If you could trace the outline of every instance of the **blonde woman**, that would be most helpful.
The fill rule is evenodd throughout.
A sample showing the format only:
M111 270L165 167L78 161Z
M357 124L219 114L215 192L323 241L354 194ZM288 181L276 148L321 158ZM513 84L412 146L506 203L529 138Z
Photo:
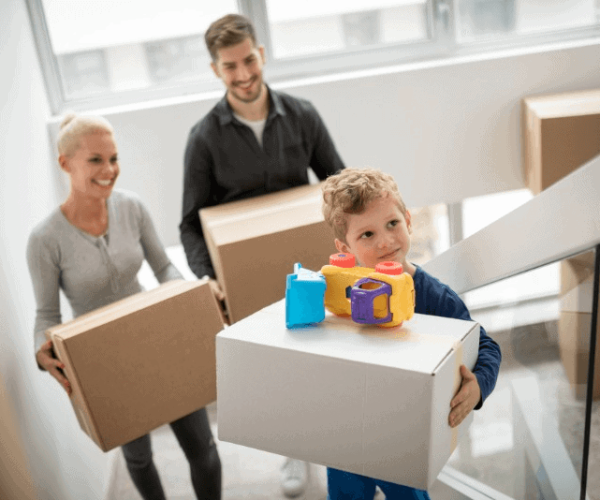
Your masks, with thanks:
M66 200L49 214L33 231L28 241L27 258L37 305L34 333L37 365L52 375L70 395L72 389L62 370L65 366L54 356L51 343L44 340L44 330L61 322L59 288L66 295L75 317L143 290L136 276L145 258L160 283L183 278L169 260L157 235L147 209L138 197L130 192L114 189L120 170L112 126L104 118L70 115L63 120L58 138L59 166L70 177L70 191ZM199 499L219 499L221 495L221 464L204 408L170 424L190 464L193 487ZM152 456L150 436L146 435L122 447L130 476L144 500L166 499Z

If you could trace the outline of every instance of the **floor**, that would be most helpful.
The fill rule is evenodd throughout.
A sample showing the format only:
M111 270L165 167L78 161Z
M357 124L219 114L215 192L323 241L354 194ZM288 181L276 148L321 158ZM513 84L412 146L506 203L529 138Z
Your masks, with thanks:
M223 468L223 500L249 499L261 500L285 498L279 488L279 470L284 459L280 456L216 440ZM169 427L165 425L152 433L153 449L161 451L155 453L155 461L161 477L167 497L171 500L190 500L195 498L191 486L186 460ZM119 485L115 500L137 500L141 499L128 476L122 454L119 454L116 481ZM302 498L309 499L326 499L326 479L324 467L311 465L310 470L310 487ZM211 404L209 412L213 433L217 438L216 417L216 406Z

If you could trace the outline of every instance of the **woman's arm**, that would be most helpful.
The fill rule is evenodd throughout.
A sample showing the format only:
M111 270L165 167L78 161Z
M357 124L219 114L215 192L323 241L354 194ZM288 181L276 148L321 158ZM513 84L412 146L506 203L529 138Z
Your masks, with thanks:
M70 396L72 390L70 384L62 371L65 367L56 357L52 348L52 342L45 339L45 330L61 323L59 287L60 271L57 260L57 255L53 255L52 250L40 235L34 233L30 236L27 247L27 261L33 286L36 303L36 316L34 330L35 357L39 368L48 371L65 389Z

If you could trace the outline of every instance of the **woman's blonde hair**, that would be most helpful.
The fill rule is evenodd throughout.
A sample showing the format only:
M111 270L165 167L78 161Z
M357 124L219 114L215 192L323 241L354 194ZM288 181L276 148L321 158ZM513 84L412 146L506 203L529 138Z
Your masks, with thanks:
M97 116L81 116L74 113L68 113L64 118L61 124L57 140L57 144L59 155L64 155L71 158L79 148L81 137L94 133L103 132L113 135L114 131L111 125L105 118Z
M327 178L322 187L323 197L322 211L325 219L332 228L337 239L346 242L347 224L347 214L359 214L363 212L371 201L387 196L391 196L397 204L403 215L406 215L406 207L399 192L397 185L392 176L376 169L347 168Z

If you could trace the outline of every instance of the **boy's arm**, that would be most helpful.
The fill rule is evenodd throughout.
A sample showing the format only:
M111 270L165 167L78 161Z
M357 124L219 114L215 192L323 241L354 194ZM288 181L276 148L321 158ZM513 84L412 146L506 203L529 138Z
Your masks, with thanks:
M430 283L420 281L421 289L415 284L417 295L416 301L417 305L415 312L472 321L469 311L460 297L448 287L435 280ZM474 408L479 410L485 400L494 389L500 368L501 354L499 346L486 332L484 328L480 326L479 350L477 360L472 372L476 377L481 393L480 398Z
M492 338L488 336L483 327L480 327L479 354L473 372L477 379L481 392L481 396L480 400L474 409L480 409L486 398L490 395L494 388L498 377L501 360L501 354L499 346Z
M449 422L453 427L459 424L472 410L481 408L485 400L493 390L498 376L501 359L500 349L497 343L480 327L478 358L472 372L465 366L461 366L461 385L459 390L452 400ZM414 276L416 299L415 313L433 315L468 320L472 320L465 304L453 290L422 270L418 266Z
M480 326L479 354L474 368L471 372L465 365L461 365L460 370L462 379L460 389L451 402L451 410L449 416L449 423L452 428L460 424L473 409L477 410L481 408L485 400L493 390L498 376L501 357L500 349L496 342L488 336L484 329Z

